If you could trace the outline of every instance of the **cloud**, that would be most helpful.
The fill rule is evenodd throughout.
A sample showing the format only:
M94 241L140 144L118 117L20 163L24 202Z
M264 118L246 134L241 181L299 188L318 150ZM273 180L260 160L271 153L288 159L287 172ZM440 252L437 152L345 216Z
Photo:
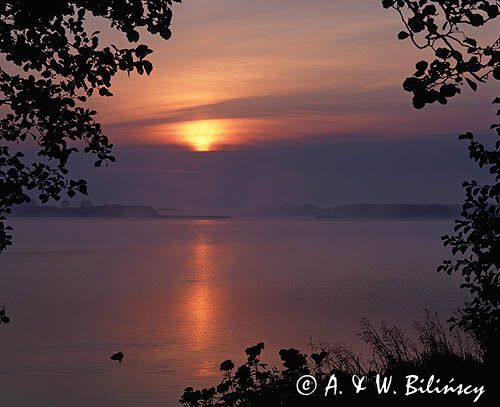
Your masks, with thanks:
M477 102L471 99L457 99L445 107L438 105L429 107L422 111L417 111L412 108L410 98L399 86L389 86L376 89L357 89L327 90L279 95L264 95L238 98L180 109L160 111L145 118L136 118L107 124L105 129L113 135L119 135L122 139L130 137L133 142L144 141L156 144L182 144L182 139L178 133L179 123L208 120L221 120L228 134L221 134L221 144L273 143L278 140L309 138L316 138L320 141L329 136L334 137L345 135L384 135L388 137L414 137L439 134L457 134L468 128L486 132L490 118L495 114L487 108L490 104ZM481 101L488 100L486 96Z
M359 202L444 203L459 203L462 198L461 184L463 180L472 178L481 179L481 173L467 157L466 147L450 136L407 140L390 140L378 138L361 137L330 143L305 143L279 144L248 149L207 153L173 150L165 146L130 145L117 148L117 163L108 168L90 169L82 160L74 164L75 176L80 173L89 179L91 199L97 202L139 203L197 209L218 208L222 210L252 208L264 203L313 203L323 205Z

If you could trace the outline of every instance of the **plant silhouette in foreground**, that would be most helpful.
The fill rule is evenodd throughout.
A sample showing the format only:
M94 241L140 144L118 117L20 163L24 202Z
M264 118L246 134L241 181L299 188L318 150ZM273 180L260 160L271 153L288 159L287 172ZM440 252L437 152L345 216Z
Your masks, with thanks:
M320 396L301 397L294 388L296 378L305 372L312 373L322 382L333 372L346 382L352 374L373 377L374 371L400 379L407 374L434 375L476 380L483 385L489 384L500 361L500 183L500 140L493 141L491 148L477 140L469 131L459 137L470 141L469 148L470 157L481 167L487 169L494 181L488 185L480 185L475 181L464 183L466 196L461 219L456 221L455 234L443 237L444 244L451 247L455 260L445 260L438 269L449 273L460 272L465 280L462 286L470 291L473 299L467 303L457 319L452 319L453 325L473 335L473 344L478 344L480 350L473 350L458 336L452 342L436 322L429 320L419 328L419 346L413 345L399 329L382 327L379 332L365 321L360 336L373 350L373 360L369 369L346 347L324 348L308 357L293 349L279 351L285 369L269 369L259 359L263 344L247 349L247 362L233 373L234 364L229 360L220 365L225 377L218 387L197 391L187 387L180 401L187 406L200 406L331 405L332 401ZM434 59L416 62L416 72L404 81L403 88L413 95L413 106L419 109L436 102L447 104L449 99L459 95L465 83L475 92L479 84L491 79L500 80L500 38L489 44L481 44L470 33L499 17L499 1L479 0L381 0L383 7L394 9L399 15L405 29L397 35L400 40L409 39L417 48L433 50ZM346 394L335 400L350 405L377 400L372 380L371 387L361 395ZM384 404L402 405L401 394L383 400ZM404 405L420 404L428 395L410 399L404 398ZM500 124L494 124L490 127L500 137ZM454 404L470 405L471 401L453 400ZM481 402L491 406L491 399ZM439 395L437 400L443 400L443 395Z
M260 358L265 345L261 343L246 349L246 362L236 369L231 359L221 363L222 381L215 387L196 390L191 387L186 388L179 402L188 407L215 406L297 406L312 405L317 406L337 404L342 405L362 405L358 403L378 401L390 405L419 405L426 400L439 400L452 402L456 405L470 405L474 397L463 397L450 393L446 395L418 394L409 397L404 395L406 375L416 375L427 380L432 374L446 384L452 377L457 382L480 386L488 385L488 372L482 362L481 353L474 341L455 333L453 337L446 333L435 316L428 317L423 324L417 326L419 335L416 342L409 341L398 327L389 328L383 325L378 330L367 321L363 321L360 336L372 350L372 361L367 363L349 348L342 345L334 346L326 344L312 347L309 357L295 349L282 349L279 353L284 368L269 368ZM317 390L310 396L300 395L297 389L297 380L304 375L311 375L317 379ZM392 376L391 392L382 395L378 395L376 373L386 377ZM354 375L365 378L365 390L357 394L351 380ZM325 398L325 391L332 375L336 376L341 394L330 391ZM479 405L488 402L486 391L479 399ZM392 389L399 389L395 395Z
M493 176L493 183L480 185L477 181L464 182L466 196L462 212L462 218L455 221L455 234L443 237L444 245L452 247L452 252L455 256L455 260L445 260L439 269L448 273L460 272L465 279L461 286L470 291L472 298L461 311L459 317L451 320L455 325L473 333L485 352L486 362L497 364L500 360L500 198L500 138L491 149L474 139L473 133L465 133L460 138L470 140L469 148L470 156L479 166L488 169ZM500 123L492 126L500 137ZM495 103L500 103L500 99L496 99Z
M99 31L91 31L89 21L107 20L115 30L122 32L130 43L136 43L140 40L139 27L168 40L171 35L169 28L172 17L171 4L181 0L52 0L47 2L30 0L17 1L8 0L0 2L0 52L2 59L0 74L0 106L5 113L0 121L0 252L11 244L10 228L5 225L1 216L9 213L13 206L30 201L30 192L38 191L39 200L44 203L51 199L59 200L64 192L71 197L78 193L87 194L86 181L69 179L68 164L71 155L80 149L95 156L95 166L114 161L111 144L95 119L97 112L85 107L86 100L96 94L107 97L111 96L111 79L119 71L151 74L153 67L147 57L152 51L146 44L140 44L125 48L119 48L111 44L103 44ZM21 152L13 150L20 142L37 145L39 160L30 164Z
M421 61L416 64L416 72L403 83L404 89L413 94L413 104L417 109L434 102L446 104L448 99L461 93L462 84L467 83L475 92L479 83L486 83L488 79L500 80L500 37L490 44L480 44L479 38L473 38L479 28L497 19L500 14L500 2L488 0L422 0L418 1L400 0L383 0L382 5L397 11L406 29L398 34L398 38L402 40L409 38L418 49L431 49L436 57L431 61ZM469 156L482 168L486 168L492 179L491 184L480 185L477 181L464 182L466 196L461 216L456 222L454 235L443 236L444 246L450 246L454 259L444 261L438 270L449 273L460 272L464 280L462 287L468 289L472 298L461 311L459 317L451 320L453 324L473 334L483 350L487 363L498 364L500 359L500 155L500 123L494 123L490 128L495 131L495 138L489 145L481 142L469 131L458 138L469 140ZM500 103L500 98L495 98L494 103Z

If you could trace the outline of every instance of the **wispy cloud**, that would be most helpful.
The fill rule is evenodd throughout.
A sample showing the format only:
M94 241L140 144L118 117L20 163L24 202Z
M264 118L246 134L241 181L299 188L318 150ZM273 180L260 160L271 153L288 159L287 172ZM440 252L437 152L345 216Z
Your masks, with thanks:
M210 120L217 121L222 144L272 143L276 140L315 135L322 139L345 134L373 134L397 137L422 134L452 133L480 124L488 112L477 108L488 102L489 90L483 90L485 98L465 96L443 109L437 106L419 113L412 110L409 96L401 90L401 81L413 71L413 64L424 56L407 43L396 40L395 35L400 29L400 23L394 15L383 9L377 1L323 0L308 2L293 0L271 0L264 2L250 2L242 0L201 0L180 5L174 11L174 38L168 42L147 38L155 52L152 56L155 68L151 77L128 79L122 76L113 86L114 98L95 100L106 130L119 142L140 142L182 144L184 139L179 130L184 122Z

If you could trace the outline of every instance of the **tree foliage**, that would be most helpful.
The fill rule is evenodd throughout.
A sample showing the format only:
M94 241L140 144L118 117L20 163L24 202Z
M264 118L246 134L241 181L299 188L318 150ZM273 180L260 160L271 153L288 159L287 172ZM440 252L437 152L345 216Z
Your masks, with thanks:
M172 3L181 0L52 0L48 2L28 0L8 0L0 2L0 50L2 61L0 72L0 200L0 215L9 213L13 206L31 201L29 196L36 192L42 204L51 199L59 200L64 193L71 197L78 193L87 194L86 180L70 178L67 166L71 155L81 150L94 156L96 167L113 161L112 146L96 119L97 111L84 107L89 98L96 94L106 97L112 96L110 89L112 77L119 71L149 75L154 67L147 58L152 51L146 44L137 44L140 39L139 27L168 40L171 35ZM104 18L131 43L129 48L120 48L111 44L103 44L99 31L90 32L88 19ZM23 154L14 148L21 143L30 143L37 146L39 160L30 163ZM0 219L0 252L12 243L9 229Z
M480 185L477 181L463 182L466 195L461 216L455 223L455 234L443 236L444 244L451 247L455 260L445 260L439 269L448 273L459 272L463 275L464 281L461 287L468 289L472 296L471 300L465 304L459 318L454 318L453 323L466 330L473 332L477 339L484 349L486 360L492 363L500 361L500 352L499 348L500 340L500 123L490 126L496 131L498 138L493 148L488 148L483 144L475 139L472 133L468 132L461 135L461 139L469 140L469 150L470 156L480 167L488 170L493 176L493 183ZM500 104L500 99L496 98L495 102Z
M416 108L421 108L430 103L439 102L443 104L461 92L461 87L465 82L475 91L479 83L484 83L489 79L500 80L500 38L491 44L481 45L478 38L473 38L476 29L496 19L499 15L499 1L477 0L441 0L399 1L382 0L384 8L394 8L399 14L406 29L398 34L399 40L409 38L418 49L430 48L434 51L435 59L431 61L421 61L416 64L416 72L403 83L404 89L413 94L413 103ZM464 280L462 287L470 290L471 300L465 304L458 318L451 319L455 325L474 334L481 346L489 363L500 362L500 351L498 347L500 340L500 123L491 125L495 139L492 143L484 144L468 131L458 138L469 141L469 156L482 168L487 169L492 179L490 184L481 185L476 181L464 182L465 198L461 218L456 221L454 234L443 237L444 245L450 247L454 259L444 261L438 270L449 273L460 272ZM473 33L464 33L465 27ZM493 103L500 103L497 97Z
M462 86L466 83L475 91L480 83L484 83L491 77L500 81L500 38L489 44L482 44L475 34L478 28L494 21L499 15L500 1L482 0L382 0L382 5L386 8L391 8L397 11L406 29L397 35L400 40L410 40L418 49L431 49L435 56L433 60L417 62L415 73L404 81L404 89L413 94L413 106L418 109L435 102L446 104L450 98L460 93Z

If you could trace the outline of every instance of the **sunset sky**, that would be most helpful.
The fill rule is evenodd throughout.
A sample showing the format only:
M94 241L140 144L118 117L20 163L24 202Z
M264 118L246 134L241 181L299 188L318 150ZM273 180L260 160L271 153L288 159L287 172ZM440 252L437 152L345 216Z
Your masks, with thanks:
M491 101L498 90L494 84L482 85L476 94L469 89L446 106L432 105L418 112L411 107L411 95L402 90L403 79L413 73L415 63L427 56L406 41L398 41L396 37L401 28L399 17L381 6L378 0L276 0L260 1L234 0L191 0L174 6L173 37L168 41L142 33L140 42L147 43L154 51L150 58L155 67L150 77L120 74L113 80L113 98L93 98L106 132L117 147L118 164L90 175L80 163L82 175L90 177L91 195L96 202L148 203L159 206L234 207L283 202L327 204L357 202L460 202L462 195L460 184L475 169L468 160L465 146L455 141L458 134L466 130L486 134L495 111ZM111 43L126 45L121 34L103 29L104 38ZM497 34L491 26L481 36L492 38Z
M397 41L396 34L402 29L398 16L382 8L378 0L316 0L312 1L280 0L253 2L242 0L191 0L174 6L173 36L170 41L144 35L141 39L153 48L152 60L155 67L151 77L131 78L123 75L113 82L114 98L97 100L97 104L106 129L119 142L149 144L175 144L195 150L238 148L290 139L333 140L337 137L360 135L402 137L457 132L470 125L482 124L488 113L477 100L488 100L487 96L472 98L468 95L446 107L432 106L422 112L412 111L409 95L401 90L402 80L414 71L414 63L423 57L406 41ZM120 42L118 35L113 35L113 41ZM484 88L481 93L490 93Z

